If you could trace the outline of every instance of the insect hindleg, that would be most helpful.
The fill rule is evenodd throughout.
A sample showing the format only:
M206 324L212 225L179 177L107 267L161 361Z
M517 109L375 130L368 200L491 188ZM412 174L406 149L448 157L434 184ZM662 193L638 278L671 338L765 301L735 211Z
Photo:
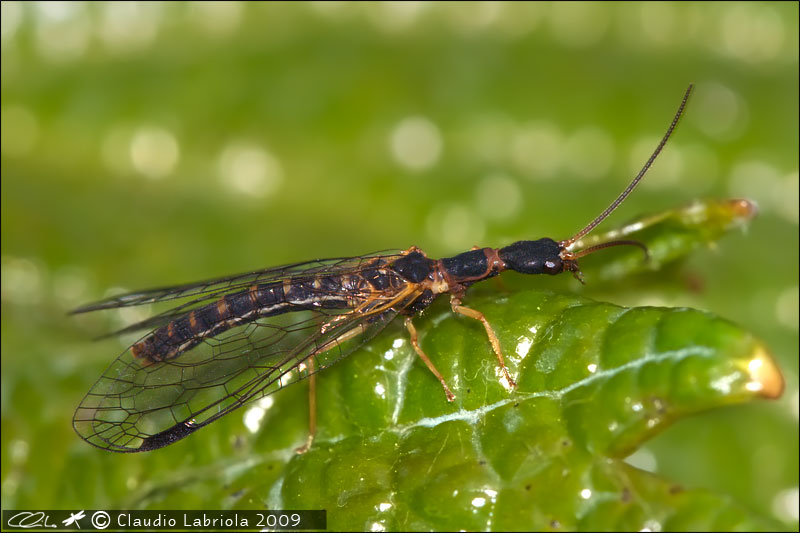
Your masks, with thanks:
M435 375L442 385L446 395L447 399L451 402L455 399L455 395L452 393L444 379L432 362L424 352L420 346L418 340L418 335L410 317L405 317L405 325L409 332L412 346L431 372Z
M307 359L306 363L309 376L309 433L306 443L296 449L295 452L301 454L306 453L311 446L315 437L317 421L316 404L316 363L315 356L337 347L340 343L363 334L366 328L362 325L347 332L325 344L310 355Z
M310 373L309 380L309 431L306 442L301 446L295 449L296 454L302 454L307 452L313 442L316 431L316 376L315 372L317 367L313 356L309 358L307 366Z
M495 353L502 371L506 379L511 387L516 387L516 383L511 376L505 364L499 341L493 329L484 315L478 311L461 305L461 301L456 297L451 297L451 307L454 312L478 320L483 324L490 342Z

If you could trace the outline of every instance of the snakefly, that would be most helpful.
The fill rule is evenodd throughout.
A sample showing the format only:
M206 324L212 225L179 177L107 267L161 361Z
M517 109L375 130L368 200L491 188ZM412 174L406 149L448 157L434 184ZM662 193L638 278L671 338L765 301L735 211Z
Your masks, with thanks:
M121 334L147 329L146 334L125 350L106 370L78 406L72 422L77 433L93 446L120 452L150 451L176 442L238 408L310 376L311 429L308 441L298 452L309 448L315 431L314 374L343 358L375 335L397 316L402 314L415 351L441 384L448 401L456 399L446 382L420 346L411 318L429 306L440 294L449 293L452 311L483 323L502 374L512 388L516 385L504 362L500 343L484 314L461 304L468 286L510 270L526 274L557 274L569 271L582 282L578 259L605 247L623 245L645 246L637 241L623 240L607 242L576 251L571 249L625 200L649 169L678 124L692 90L690 84L667 131L637 176L604 211L571 238L559 241L548 238L517 242L501 248L479 248L436 261L416 247L392 253L377 253L359 257L316 260L190 284L126 294L74 309L73 314L172 301L174 307L116 332Z

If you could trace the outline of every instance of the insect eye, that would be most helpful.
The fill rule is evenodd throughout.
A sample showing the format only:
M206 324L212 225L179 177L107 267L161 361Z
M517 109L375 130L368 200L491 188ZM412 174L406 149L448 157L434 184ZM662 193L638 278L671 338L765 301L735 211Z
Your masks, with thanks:
M563 270L561 261L554 261L548 260L544 262L544 269L546 273L551 274L558 274Z

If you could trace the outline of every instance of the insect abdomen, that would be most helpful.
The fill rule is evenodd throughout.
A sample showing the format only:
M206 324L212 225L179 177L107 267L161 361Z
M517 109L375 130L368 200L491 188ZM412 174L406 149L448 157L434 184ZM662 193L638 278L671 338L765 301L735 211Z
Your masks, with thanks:
M366 279L360 275L324 276L291 280L284 282L251 287L247 290L225 296L216 301L194 310L156 330L130 348L134 357L153 363L172 359L201 343L205 339L215 336L235 326L248 323L260 318L290 312L316 308L337 309L353 307L379 286L387 286L393 282L384 270Z
M241 322L254 320L260 309L267 312L273 309L287 306L281 284L271 284L263 287L253 286L247 291L225 296L216 301L194 310L154 331L145 338L131 346L131 353L137 358L141 358L153 363L173 358L198 344L205 338L213 336Z

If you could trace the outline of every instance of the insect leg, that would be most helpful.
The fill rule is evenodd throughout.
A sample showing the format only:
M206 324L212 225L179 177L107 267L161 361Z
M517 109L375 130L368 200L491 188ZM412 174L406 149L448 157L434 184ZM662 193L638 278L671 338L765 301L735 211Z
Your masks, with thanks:
M490 342L495 353L502 371L506 379L511 387L517 387L516 383L511 376L505 364L499 341L493 329L484 315L478 311L461 305L461 301L456 297L451 297L451 307L454 312L478 320L483 324Z
M409 332L412 346L431 372L435 375L442 385L448 401L453 402L456 396L451 391L442 376L420 346L418 340L418 335L410 317L405 317L405 325Z
M340 343L362 334L365 330L365 326L362 324L325 344L310 355L307 359L306 364L309 376L309 434L305 444L295 449L295 453L302 454L308 451L312 444L315 437L317 421L316 404L316 361L315 356L339 346ZM330 325L330 323L323 325L323 328Z
M313 442L316 432L317 413L316 412L316 376L315 372L316 368L314 356L309 358L307 366L310 373L309 380L309 433L306 442L301 446L295 449L296 454L302 454L307 452Z

